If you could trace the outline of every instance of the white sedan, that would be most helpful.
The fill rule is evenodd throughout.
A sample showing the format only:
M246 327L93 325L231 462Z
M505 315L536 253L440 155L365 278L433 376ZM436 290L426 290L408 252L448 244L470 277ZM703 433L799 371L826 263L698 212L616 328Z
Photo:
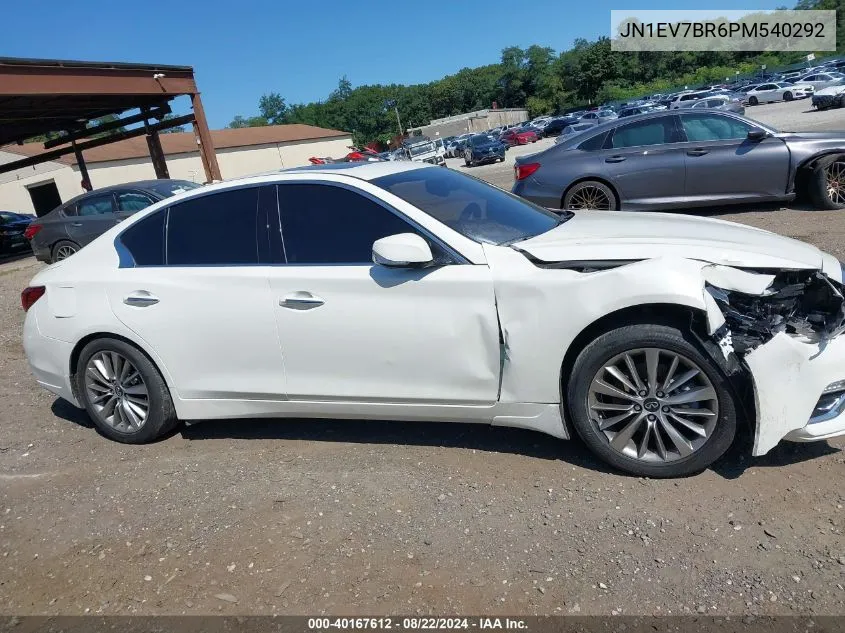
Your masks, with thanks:
M805 442L845 434L845 350L842 272L837 259L801 242L733 223L680 215L583 212L558 215L459 172L415 163L382 162L302 168L208 186L162 201L124 221L69 258L42 270L23 292L25 351L38 384L86 411L102 435L126 443L151 442L177 425L215 418L298 417L471 422L531 429L562 439L576 432L599 458L625 471L651 477L679 476L704 469L728 449L740 424L754 428L754 455L766 453L783 438Z
M748 104L753 106L762 103L777 101L789 101L812 96L814 90L812 86L804 84L772 83L759 84L756 88L746 92Z

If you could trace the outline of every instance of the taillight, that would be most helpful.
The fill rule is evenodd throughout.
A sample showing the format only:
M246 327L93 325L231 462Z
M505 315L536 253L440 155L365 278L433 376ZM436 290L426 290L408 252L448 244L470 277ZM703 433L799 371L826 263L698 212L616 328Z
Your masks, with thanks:
M31 224L27 226L24 232L24 236L27 240L31 240L37 233L43 229L43 225L37 224Z
M514 168L515 172L515 180L522 180L528 177L537 171L541 167L541 163L525 163L523 164L516 164Z
M33 287L28 287L23 290L21 294L21 303L24 311L28 311L31 306L40 298L45 294L46 290L45 286L37 286Z

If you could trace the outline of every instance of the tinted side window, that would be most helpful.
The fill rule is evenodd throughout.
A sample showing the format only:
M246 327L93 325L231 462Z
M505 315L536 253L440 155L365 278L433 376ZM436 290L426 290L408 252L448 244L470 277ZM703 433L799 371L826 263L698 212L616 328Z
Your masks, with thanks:
M702 113L682 116L681 119L683 128L689 141L699 141L744 139L752 127L741 121L730 117Z
M257 217L258 187L222 191L182 202L170 208L167 231L167 265L203 265L254 264L259 263L258 248L258 226Z
M635 147L662 144L672 142L672 121L670 117L663 117L630 124L614 129L611 147L616 148Z
M580 144L579 149L587 151L593 151L601 149L603 147L604 143L607 133L603 133L592 137L586 140Z
M316 184L279 184L278 190L285 255L289 264L368 264L372 262L372 245L377 239L400 233L418 233L409 223L367 197L341 187Z
M160 210L134 224L120 235L120 241L132 257L136 266L159 266L165 264L165 222L167 210Z
M113 213L113 203L111 194L102 194L104 195L94 196L79 201L77 207L77 215L82 216L102 215L103 214Z
M116 194L118 211L123 212L137 212L156 202L149 196L140 192L131 192L119 192Z

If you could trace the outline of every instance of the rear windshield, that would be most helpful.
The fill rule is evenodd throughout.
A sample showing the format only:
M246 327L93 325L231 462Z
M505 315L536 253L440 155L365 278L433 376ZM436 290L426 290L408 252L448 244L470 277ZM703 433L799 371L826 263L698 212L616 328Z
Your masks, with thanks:
M172 181L164 181L150 185L148 188L156 193L165 197L170 197L189 190L201 187L202 185L194 182L178 180Z

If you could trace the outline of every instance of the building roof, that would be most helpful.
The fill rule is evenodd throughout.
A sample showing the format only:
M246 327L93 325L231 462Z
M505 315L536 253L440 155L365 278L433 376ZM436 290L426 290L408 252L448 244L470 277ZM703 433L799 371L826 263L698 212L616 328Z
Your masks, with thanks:
M302 124L282 125L214 130L210 131L216 150L270 144L348 137L351 133ZM141 136L85 150L83 154L87 164L136 158L149 158L149 149L145 137ZM160 134L161 145L165 155L198 152L197 142L193 132ZM0 151L6 151L27 156L35 156L45 151L42 143L29 143L22 145L11 145L0 147ZM74 154L68 154L53 161L70 165L75 164L76 160Z

